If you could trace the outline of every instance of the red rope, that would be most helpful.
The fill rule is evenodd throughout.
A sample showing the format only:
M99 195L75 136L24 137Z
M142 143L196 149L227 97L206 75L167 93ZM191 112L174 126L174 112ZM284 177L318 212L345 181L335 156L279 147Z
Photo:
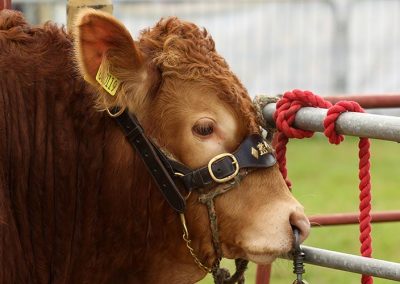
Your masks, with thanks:
M276 148L277 160L279 163L280 170L289 188L291 188L291 184L287 177L286 160L286 145L288 142L288 138L297 138L299 139L312 137L315 132L298 129L291 126L294 124L296 113L303 107L312 107L329 108L332 104L318 96L315 95L308 91L295 90L292 92L286 92L282 98L277 103L274 118L278 131Z
M365 112L356 102L341 101L332 106L330 102L326 101L321 97L315 95L308 91L293 90L295 91L285 93L281 100L277 102L276 110L274 117L278 131L279 129L277 140L276 151L281 173L290 189L291 184L287 177L286 160L286 145L288 142L288 138L308 138L315 134L311 131L301 130L293 127L296 114L302 107L316 107L328 109L327 115L324 121L324 133L332 144L340 144L344 139L343 135L336 134L335 125L336 121L343 112L351 111L354 112ZM360 230L361 254L365 257L371 257L372 251L371 242L371 226L370 224L371 218L370 214L371 208L370 162L369 141L367 138L360 138L359 147L359 177L360 203L359 207L360 213L359 217L360 223ZM362 284L372 284L374 279L370 276L362 275Z

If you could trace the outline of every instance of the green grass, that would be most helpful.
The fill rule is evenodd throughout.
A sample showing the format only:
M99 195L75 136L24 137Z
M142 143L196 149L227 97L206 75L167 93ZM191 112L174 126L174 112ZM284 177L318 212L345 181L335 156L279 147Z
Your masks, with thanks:
M338 146L329 144L326 138L317 134L313 139L289 140L287 157L289 177L293 185L293 192L296 197L305 207L308 215L327 213L357 212L359 200L358 179L358 138L348 137ZM395 210L400 210L400 175L398 161L400 157L400 145L388 141L371 140L372 211ZM309 237L306 241L306 245L354 254L359 254L358 225L345 225L313 228ZM373 224L372 228L373 248L373 257L396 262L400 262L400 222L388 223ZM304 277L310 283L327 284L334 283L353 284L360 283L360 275L307 265ZM293 282L292 265L288 260L277 260L272 267L271 284L287 284ZM255 274L256 266L252 264L246 274L246 283L255 283ZM375 278L373 283L380 284L398 283L393 281ZM199 283L205 284L213 283L210 276ZM233 270L232 262L228 261L224 263Z

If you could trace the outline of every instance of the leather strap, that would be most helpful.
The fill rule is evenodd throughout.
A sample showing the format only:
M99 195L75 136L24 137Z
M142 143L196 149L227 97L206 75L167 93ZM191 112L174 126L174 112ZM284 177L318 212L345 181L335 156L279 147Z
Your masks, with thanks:
M217 159L209 165L196 169L192 171L183 165L175 161L170 161L170 164L174 171L179 172L184 175L180 177L183 182L186 189L190 191L196 189L207 187L213 184L218 184L219 180L223 180L230 176L234 176L237 169L248 168L267 168L272 166L277 162L271 146L258 134L252 134L245 139L233 154L227 154L219 159ZM211 170L214 177L210 173Z
M180 213L184 212L186 204L185 200L178 189L160 158L158 154L161 153L156 151L156 147L147 139L141 126L134 115L125 110L118 116L114 117L117 122L122 129L126 137L142 159L156 184L167 201L174 210ZM119 112L119 108L114 108L110 110L111 114L116 114Z
M189 191L229 181L235 177L241 168L267 168L272 166L276 163L276 159L270 146L259 134L253 134L247 137L233 154L225 153L217 156L212 159L207 166L192 170L180 163L169 159L146 137L142 128L134 115L125 110L119 114L120 109L116 107L109 111L112 114L118 115L113 117L122 129L128 140L140 156L161 192L172 208L179 213L183 213L185 209L186 203L184 198L178 189L173 179L176 173L180 173L178 178L182 181L185 188Z

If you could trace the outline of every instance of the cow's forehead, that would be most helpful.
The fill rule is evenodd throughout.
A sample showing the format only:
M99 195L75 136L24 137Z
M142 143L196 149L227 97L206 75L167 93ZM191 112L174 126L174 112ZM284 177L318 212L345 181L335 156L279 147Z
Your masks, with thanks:
M233 73L224 59L216 51L214 42L210 34L204 29L202 29L192 23L186 22L174 17L160 20L153 28L143 31L139 40L139 44L142 51L146 54L148 58L161 72L164 82L170 80L176 80L195 81L197 86L201 86L216 94L222 100L228 103L237 112L239 116L248 121L248 125L252 128L257 129L257 119L250 99L245 88Z
M180 20L176 18L161 19L153 28L145 30L141 35L140 41L140 45L142 49L157 66L164 72L174 72L184 77L192 78L202 76L205 71L212 71L222 73L229 72L229 68L224 59L216 52L214 42L205 29L201 29L194 24Z

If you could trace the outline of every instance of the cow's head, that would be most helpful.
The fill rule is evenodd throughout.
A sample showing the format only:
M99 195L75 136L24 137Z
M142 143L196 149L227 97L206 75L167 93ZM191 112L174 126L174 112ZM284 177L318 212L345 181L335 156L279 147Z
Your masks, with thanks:
M248 135L259 132L257 117L246 90L237 78L230 70L223 58L216 52L213 40L207 32L190 23L171 18L162 20L153 28L143 31L138 41L134 41L124 26L109 15L94 11L89 11L78 16L75 38L77 42L77 56L81 71L86 80L98 88L97 107L103 110L116 106L123 107L136 114L147 134L158 146L172 154L175 159L193 169L206 165L216 155L227 152L233 152ZM245 258L260 263L270 263L278 256L286 253L292 248L293 240L292 226L300 228L302 240L309 234L309 223L303 212L302 206L293 198L282 177L277 166L253 171L236 187L215 199L221 245L224 256L228 258ZM210 265L215 257L211 242L209 222L206 207L198 202L199 193L193 192L188 199L186 216L188 220L189 232L193 239L193 245L199 257L205 264ZM113 97L96 81L96 75L100 67L108 72L120 81L117 92Z

